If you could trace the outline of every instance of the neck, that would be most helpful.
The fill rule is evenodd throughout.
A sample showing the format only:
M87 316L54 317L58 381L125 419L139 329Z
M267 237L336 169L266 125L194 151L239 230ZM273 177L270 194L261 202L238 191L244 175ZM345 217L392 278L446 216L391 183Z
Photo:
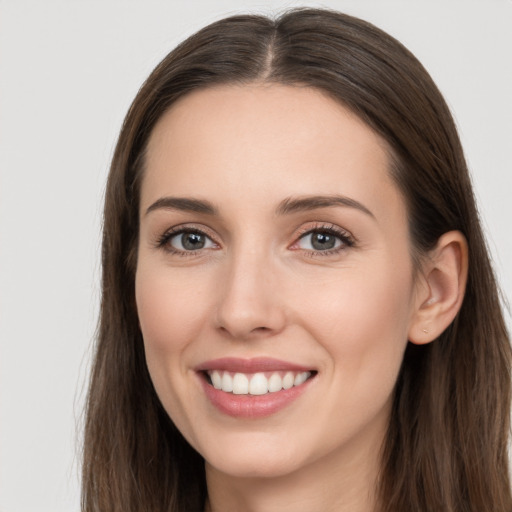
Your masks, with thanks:
M209 500L206 508L207 512L239 511L254 512L375 512L377 508L376 490L380 460L380 442L376 445L372 443L356 447L352 446L350 450L339 449L297 470L285 475L270 477L239 477L219 472L207 463L206 472Z

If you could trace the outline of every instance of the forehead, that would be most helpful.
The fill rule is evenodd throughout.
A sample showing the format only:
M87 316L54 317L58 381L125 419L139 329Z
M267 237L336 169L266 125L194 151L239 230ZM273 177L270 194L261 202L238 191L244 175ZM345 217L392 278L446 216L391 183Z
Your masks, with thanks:
M276 85L247 85L243 86L222 86L196 91L179 100L161 118L154 129L149 141L142 189L141 208L165 194L184 196L204 196L222 202L231 201L234 206L247 207L247 203L278 202L285 196L298 196L308 194L343 194L363 202L372 202L380 196L383 204L391 199L402 203L399 193L389 175L389 152L385 141L349 110L320 91L307 87Z

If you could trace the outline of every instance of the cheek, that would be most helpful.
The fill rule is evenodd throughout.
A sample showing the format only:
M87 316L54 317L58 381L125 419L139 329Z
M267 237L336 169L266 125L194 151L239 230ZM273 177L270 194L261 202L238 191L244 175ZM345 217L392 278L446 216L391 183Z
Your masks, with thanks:
M176 275L156 265L142 265L137 269L136 280L136 301L140 325L143 336L146 361L150 375L158 395L167 410L181 410L183 405L177 403L181 383L189 370L187 366L187 349L198 336L204 324L204 308L200 307L205 298L199 301L197 288L185 280L176 279Z
M148 370L157 394L164 407L181 431L189 433L192 429L187 419L193 415L190 410L193 401L192 388L185 384L190 372L187 355L193 341L199 337L204 324L204 308L200 306L204 301L204 295L186 279L180 279L166 268L153 264L147 264L143 260L136 272L136 301L140 325L143 336L145 354Z
M164 352L172 352L182 350L193 336L194 332L200 328L201 313L200 302L194 286L187 286L187 282L181 282L171 273L166 273L154 266L147 265L138 268L136 278L136 301L140 324L147 351Z
M333 280L322 290L318 288L309 297L307 306L303 308L304 322L309 324L314 336L323 346L330 356L334 371L341 371L347 386L357 386L360 381L385 382L392 387L398 373L407 341L412 287L412 280L406 273L394 271L392 267L381 268L377 266L364 272L352 272L340 273L339 280Z

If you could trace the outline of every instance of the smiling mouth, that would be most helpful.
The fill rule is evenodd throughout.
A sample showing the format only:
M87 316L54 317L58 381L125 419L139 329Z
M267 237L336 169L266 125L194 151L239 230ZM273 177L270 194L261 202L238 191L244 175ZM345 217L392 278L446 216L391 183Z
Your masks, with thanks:
M234 395L248 395L259 396L273 393L299 386L316 375L317 371L278 371L268 372L246 373L217 370L206 370L202 372L207 382L216 389Z

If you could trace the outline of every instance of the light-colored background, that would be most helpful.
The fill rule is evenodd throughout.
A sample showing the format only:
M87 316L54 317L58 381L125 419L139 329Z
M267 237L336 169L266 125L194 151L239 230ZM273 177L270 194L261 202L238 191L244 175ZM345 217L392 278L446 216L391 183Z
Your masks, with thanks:
M108 165L122 119L139 86L157 62L182 39L209 22L235 12L273 12L295 5L321 5L336 8L372 21L405 43L429 69L451 106L461 132L497 271L505 294L512 298L512 205L512 2L508 0L405 0L399 1L377 0L306 2L231 0L200 1L0 0L0 466L0 512L58 512L79 510L79 426L98 305L101 202Z

